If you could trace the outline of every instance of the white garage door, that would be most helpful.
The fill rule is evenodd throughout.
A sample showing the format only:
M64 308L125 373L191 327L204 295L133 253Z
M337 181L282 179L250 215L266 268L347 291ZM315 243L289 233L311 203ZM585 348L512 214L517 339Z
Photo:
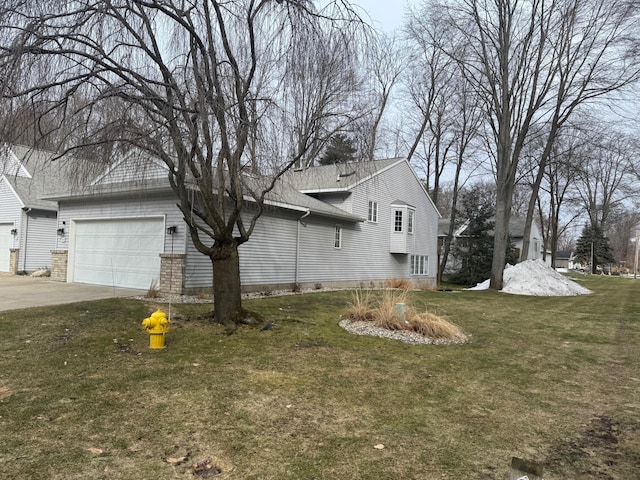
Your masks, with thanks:
M10 264L10 250L13 246L13 237L11 234L11 229L14 228L12 224L0 224L0 272L8 272Z
M75 221L74 242L70 260L73 282L143 289L147 289L154 280L158 282L160 273L160 259L159 254L163 252L164 244L164 218L135 218L131 219L97 220L93 221Z

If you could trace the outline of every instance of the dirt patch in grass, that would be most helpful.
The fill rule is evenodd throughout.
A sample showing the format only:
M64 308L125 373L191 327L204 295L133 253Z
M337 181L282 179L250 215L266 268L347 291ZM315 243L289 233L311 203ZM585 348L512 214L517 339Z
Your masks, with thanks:
M640 465L640 426L624 424L614 420L607 415L596 415L584 426L583 430L575 439L570 439L556 446L554 450L546 460L546 467L548 472L558 478L567 478L572 477L577 473L583 478L610 480L621 478L619 470L622 462L635 467L636 475ZM634 474L629 470L630 475Z

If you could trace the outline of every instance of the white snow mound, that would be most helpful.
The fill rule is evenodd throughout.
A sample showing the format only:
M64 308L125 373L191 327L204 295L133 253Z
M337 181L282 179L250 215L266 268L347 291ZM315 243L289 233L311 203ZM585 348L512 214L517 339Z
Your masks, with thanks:
M540 260L528 260L517 264L515 266L507 265L504 271L502 292L506 293L522 295L543 296L570 296L593 293L592 292L557 272ZM490 281L487 280L469 289L472 290L484 290L489 288Z

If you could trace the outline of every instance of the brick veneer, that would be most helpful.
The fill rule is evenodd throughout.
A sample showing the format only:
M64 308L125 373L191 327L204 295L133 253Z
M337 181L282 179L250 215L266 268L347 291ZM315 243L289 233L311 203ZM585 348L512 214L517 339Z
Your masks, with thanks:
M17 275L18 271L19 248L10 248L9 270L10 274Z
M186 255L184 254L160 254L161 261L160 290L163 293L175 294L182 295L184 292L184 278Z
M68 250L52 250L51 253L52 258L51 265L51 279L56 281L65 282L67 281Z

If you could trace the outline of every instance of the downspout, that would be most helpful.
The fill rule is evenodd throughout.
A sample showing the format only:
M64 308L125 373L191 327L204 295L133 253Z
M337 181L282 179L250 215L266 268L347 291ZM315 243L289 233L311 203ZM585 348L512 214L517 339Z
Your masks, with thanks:
M23 267L22 271L26 271L26 262L27 244L28 234L29 214L33 209L29 207L23 207L23 211L25 212L25 222L24 235L21 236L21 239L24 243L24 248L20 250L23 256ZM20 249L20 242L19 247Z
M308 210L298 219L297 224L296 243L295 266L295 287L298 283L299 273L299 264L300 242L300 228L301 224L307 226L303 223L303 219L310 215L310 209L306 209Z

